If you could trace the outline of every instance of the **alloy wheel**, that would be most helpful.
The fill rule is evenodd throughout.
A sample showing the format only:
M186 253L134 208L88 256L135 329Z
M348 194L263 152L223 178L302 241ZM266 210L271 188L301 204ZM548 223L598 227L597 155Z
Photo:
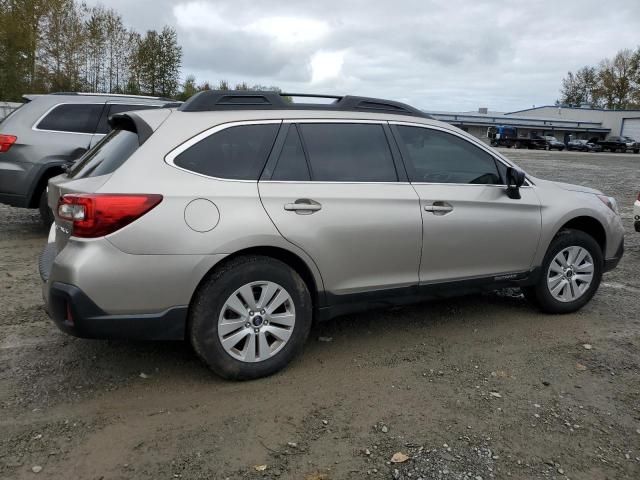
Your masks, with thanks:
M296 318L294 303L291 296L282 286L270 281L258 281L245 284L234 292L225 302L218 319L218 337L225 351L235 359L245 362L260 362L271 358L284 348L293 333Z
M589 288L593 280L594 272L594 264L592 256L585 248L577 246L571 246L562 250L554 257L549 266L547 273L547 286L553 298L561 302L571 302L576 300L582 296Z

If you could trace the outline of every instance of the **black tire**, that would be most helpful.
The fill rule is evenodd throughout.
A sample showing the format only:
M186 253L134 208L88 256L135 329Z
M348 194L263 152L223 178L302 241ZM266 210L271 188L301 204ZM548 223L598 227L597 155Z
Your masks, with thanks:
M639 149L635 149L634 148L633 153L636 154L640 153L640 150Z
M271 375L286 367L303 349L311 328L313 315L311 295L303 279L286 264L274 258L261 256L246 256L231 260L215 271L204 281L194 296L190 310L188 335L196 353L216 374L226 379L239 380L254 379ZM282 286L290 295L295 308L295 323L291 336L282 349L272 357L265 360L253 363L244 362L233 357L224 348L218 336L218 319L226 301L236 290L249 282L270 281Z
M40 194L39 203L39 210L42 223L44 228L48 230L51 226L54 220L53 212L51 210L48 205L47 193L46 189Z
M551 243L542 263L540 277L536 285L522 288L525 298L545 313L560 314L575 312L589 302L599 287L603 272L603 254L599 245L594 238L582 231L567 229L560 232ZM593 279L587 291L573 302L561 302L552 296L547 284L547 275L551 262L560 251L571 246L578 246L588 250L594 262Z

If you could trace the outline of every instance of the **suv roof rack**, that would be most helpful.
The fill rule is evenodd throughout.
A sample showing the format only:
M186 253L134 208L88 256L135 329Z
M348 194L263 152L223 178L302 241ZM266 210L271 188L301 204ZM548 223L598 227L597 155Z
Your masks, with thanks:
M49 95L67 95L90 96L105 96L112 97L135 98L141 98L154 100L158 100L168 102L175 102L175 100L170 98L157 96L136 95L130 94L101 93L81 92L54 92Z
M344 96L277 92L273 91L231 91L212 90L200 92L191 97L180 106L179 110L185 112L195 112L237 110L318 110L345 111L364 111L374 113L391 113L431 118L428 114L412 106L400 102L375 98L355 96ZM332 103L294 103L287 101L284 97L305 98L321 98L332 99Z

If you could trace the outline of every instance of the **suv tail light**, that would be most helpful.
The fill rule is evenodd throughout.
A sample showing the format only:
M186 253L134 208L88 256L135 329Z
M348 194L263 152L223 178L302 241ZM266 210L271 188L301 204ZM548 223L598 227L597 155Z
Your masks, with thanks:
M85 238L94 238L104 236L114 232L133 222L148 212L160 203L163 199L162 195L156 194L68 194L61 197L58 202L58 216L73 223L72 235Z
M17 140L17 136L11 135L0 134L0 153L3 153L8 151L11 147Z

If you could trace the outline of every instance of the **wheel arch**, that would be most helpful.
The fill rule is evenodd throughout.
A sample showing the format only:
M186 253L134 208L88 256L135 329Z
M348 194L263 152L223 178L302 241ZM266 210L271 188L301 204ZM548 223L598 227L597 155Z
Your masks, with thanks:
M37 181L33 183L33 187L29 195L28 204L28 208L37 208L40 198L40 194L46 187L49 179L61 174L64 173L63 163L46 164L38 173Z
M191 297L191 302L203 284L209 277L228 263L236 258L246 256L262 256L276 259L284 263L298 273L305 283L311 294L314 310L325 304L324 289L322 279L307 262L299 255L291 251L281 247L271 246L254 246L241 249L227 256L209 269L198 283Z
M571 229L581 231L591 236L597 242L601 249L603 256L605 255L607 242L606 231L602 223L594 217L586 215L582 215L573 218L567 221L558 229L553 238L552 241L564 230Z

